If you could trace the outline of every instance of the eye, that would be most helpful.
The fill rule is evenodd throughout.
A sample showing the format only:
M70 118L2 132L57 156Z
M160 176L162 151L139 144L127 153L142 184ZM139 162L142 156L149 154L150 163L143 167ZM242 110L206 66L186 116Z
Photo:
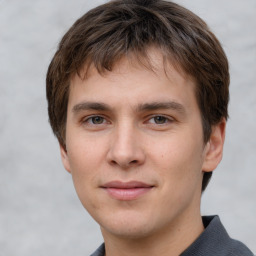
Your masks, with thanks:
M171 122L171 120L164 116L159 115L157 116L152 117L149 121L149 123L154 124L158 124L162 125L160 124L165 124L169 122L170 120Z
M106 119L101 116L92 116L84 120L84 123L86 123L90 125L100 125L106 123Z
M94 116L96 117L91 117L91 122L94 124L102 124L104 122L104 118L100 116Z

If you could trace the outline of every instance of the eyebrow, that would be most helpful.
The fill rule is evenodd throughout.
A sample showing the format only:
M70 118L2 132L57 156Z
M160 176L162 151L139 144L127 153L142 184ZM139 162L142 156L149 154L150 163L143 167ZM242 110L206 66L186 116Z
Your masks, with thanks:
M137 109L137 111L141 112L144 111L153 111L162 109L163 110L167 110L169 109L174 110L182 114L185 114L186 112L185 107L181 104L175 101L169 101L167 102L156 102L140 104Z
M93 102L83 102L81 103L80 103L76 105L72 108L72 112L77 113L81 111L88 110L105 111L109 111L110 109L110 108L107 104L103 103Z
M154 111L162 109L163 110L167 110L169 109L174 110L182 114L186 113L185 107L181 104L175 101L169 101L167 102L155 102L139 104L136 108L137 113L138 112L149 111ZM74 113L78 113L81 111L89 110L102 111L111 111L112 108L108 105L104 103L96 102L83 102L76 105L72 108L72 112Z

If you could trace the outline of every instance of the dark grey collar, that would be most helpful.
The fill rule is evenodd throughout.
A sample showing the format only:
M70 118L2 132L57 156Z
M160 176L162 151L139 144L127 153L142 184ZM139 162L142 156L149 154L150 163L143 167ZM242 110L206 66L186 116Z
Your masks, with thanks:
M104 256L105 254L105 247L104 242L94 253L89 256Z
M241 242L231 239L225 229L220 220L218 216L206 216L202 218L205 228L205 230L194 243L185 250L180 256L240 256L253 256L252 252L243 244ZM105 248L103 243L91 256L105 256Z
M194 243L181 254L181 256L206 256L204 255L211 256L253 256L252 252L243 244L241 242L231 239L225 229L220 220L218 216L206 216L202 218L205 228L205 230Z

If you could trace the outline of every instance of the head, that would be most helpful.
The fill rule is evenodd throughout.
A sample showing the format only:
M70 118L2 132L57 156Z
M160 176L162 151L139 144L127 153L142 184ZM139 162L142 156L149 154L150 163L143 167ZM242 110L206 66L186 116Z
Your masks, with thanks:
M149 54L150 49L155 48L161 53L165 68L170 64L178 71L187 75L195 82L194 92L201 116L201 122L203 133L203 140L206 144L210 138L213 127L229 116L227 108L229 97L229 75L227 58L219 42L203 20L188 10L172 2L157 0L113 0L90 11L77 20L63 37L49 67L46 80L49 118L52 129L62 147L66 148L66 132L67 110L70 93L70 80L77 73L85 80L91 67L93 67L102 75L113 70L114 66L123 58L134 59L147 69L154 70ZM205 172L202 185L202 191L206 188L212 172Z

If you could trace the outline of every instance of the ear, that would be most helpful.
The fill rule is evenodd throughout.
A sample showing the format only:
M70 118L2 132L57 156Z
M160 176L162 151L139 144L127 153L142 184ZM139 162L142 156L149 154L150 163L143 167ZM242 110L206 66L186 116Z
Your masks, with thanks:
M210 138L205 147L205 156L202 168L203 172L209 172L213 171L217 167L221 160L222 159L225 136L226 121L224 118L221 122L216 125L212 127L212 132Z
M59 142L61 156L62 162L65 169L70 173L71 173L70 162L69 164L69 159L66 148L64 148L64 146L60 143Z

